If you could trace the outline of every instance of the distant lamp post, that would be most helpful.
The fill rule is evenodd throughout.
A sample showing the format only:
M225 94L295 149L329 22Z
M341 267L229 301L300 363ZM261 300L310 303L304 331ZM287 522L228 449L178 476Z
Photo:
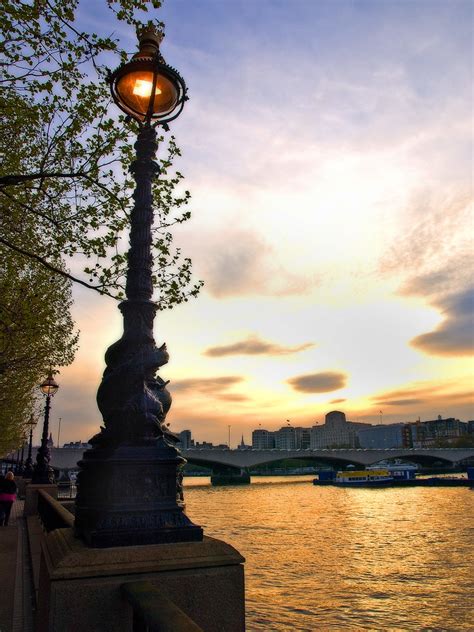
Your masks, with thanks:
M40 384L40 388L46 399L45 406L43 427L41 445L36 456L36 463L33 470L32 483L37 484L45 484L54 483L54 473L49 464L50 460L50 454L48 445L49 429L49 419L51 404L51 399L55 394L59 388L59 386L53 377L51 369L47 378Z
M22 444L20 458L19 468L18 473L22 476L23 476L24 470L24 454L26 438L26 435L23 435L22 440Z
M182 471L185 461L174 445L180 440L168 430L164 420L172 402L165 381L155 374L169 359L165 343L158 349L153 338L153 326L157 306L152 300L152 182L159 172L159 166L154 160L157 149L157 124L168 130L168 123L179 115L187 98L185 82L178 72L166 64L158 48L164 35L152 26L147 26L139 35L139 50L130 61L117 69L109 78L113 99L120 109L137 121L139 128L136 150L136 158L131 167L136 184L130 230L130 244L125 294L126 298L119 307L123 315L124 330L121 339L108 348L105 356L106 366L96 399L105 424L90 441L92 448L84 453L77 481L75 520L76 533L92 546L103 547L202 540L202 529L191 522L184 512L182 489Z
M60 439L61 423L62 419L63 418L59 417L58 431L57 446L58 450L60 447Z
M32 450L33 432L37 422L34 416L31 414L29 421L25 424L29 429L29 438L28 455L26 460L23 474L24 478L32 478L33 472Z

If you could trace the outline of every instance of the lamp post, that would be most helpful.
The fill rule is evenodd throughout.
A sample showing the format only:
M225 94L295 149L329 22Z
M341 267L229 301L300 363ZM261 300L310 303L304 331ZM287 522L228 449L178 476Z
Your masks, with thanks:
M23 476L24 470L24 453L25 447L26 437L27 436L23 435L22 440L22 444L20 458L19 470L18 473L22 476Z
M24 478L31 478L33 474L32 448L33 432L37 422L35 418L32 414L29 420L26 424L29 428L29 438L28 455L25 464L24 474Z
M51 399L59 389L59 385L54 380L51 369L47 378L40 384L40 388L46 399L41 444L36 456L36 463L33 469L32 483L37 484L50 484L54 483L54 473L49 464L50 460L50 454L48 445L49 419L51 404Z
M156 125L168 129L168 123L179 115L187 98L185 84L178 72L166 64L159 49L163 34L149 24L139 35L139 50L129 62L119 67L109 78L112 96L118 107L139 124L135 159L130 168L136 182L131 220L125 299L119 307L123 315L123 336L105 352L106 367L97 395L97 402L104 421L99 433L90 440L92 448L84 453L77 481L75 524L76 533L92 546L101 547L202 540L202 529L191 522L184 512L182 493L182 471L185 461L174 445L179 439L166 428L165 419L172 402L165 381L155 373L169 358L165 343L158 349L153 338L153 326L157 306L152 300L152 182L159 172L158 164L154 160L157 149Z

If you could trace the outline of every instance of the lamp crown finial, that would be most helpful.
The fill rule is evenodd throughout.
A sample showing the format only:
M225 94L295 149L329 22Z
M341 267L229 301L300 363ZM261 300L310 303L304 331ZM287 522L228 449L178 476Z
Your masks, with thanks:
M137 35L139 42L140 51L143 52L143 49L148 50L152 49L159 50L160 45L164 37L164 29L162 23L158 25L152 21L150 21L142 26L137 28Z

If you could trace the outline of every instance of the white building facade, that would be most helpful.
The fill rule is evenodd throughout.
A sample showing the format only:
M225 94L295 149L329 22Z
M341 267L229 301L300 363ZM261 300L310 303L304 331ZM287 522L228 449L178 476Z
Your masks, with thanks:
M354 448L359 447L358 432L360 430L371 427L371 425L362 423L348 422L344 413L340 411L332 411L325 416L325 424L318 426L313 426L311 430L310 445L311 449L336 448Z

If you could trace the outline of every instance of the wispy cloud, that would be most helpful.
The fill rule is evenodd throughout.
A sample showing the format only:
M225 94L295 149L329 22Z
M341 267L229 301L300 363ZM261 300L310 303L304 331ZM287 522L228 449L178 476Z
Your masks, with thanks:
M302 294L319 283L315 275L298 275L280 263L278 253L268 241L251 229L235 229L231 226L225 226L217 231L213 230L203 234L199 243L190 244L194 259L199 261L199 274L204 278L206 291L216 298L224 298L242 296L288 296ZM186 241L193 241L192 231L187 232Z
M335 404L342 403L348 400L345 399L347 398L340 398L338 399L334 399L330 401L331 404Z
M415 398L406 398L408 399L392 400L385 400L377 402L377 405L394 406L410 406L415 405L422 404L424 400Z
M233 355L287 355L304 351L315 346L314 343L305 343L300 345L290 346L285 346L263 340L255 336L251 336L244 340L232 344L212 347L206 350L203 354L212 357L219 357Z
M425 279L417 290L427 295L447 291L446 282L455 283L457 287L469 276L469 262L472 262L472 233L465 229L471 225L473 208L470 187L468 183L465 188L461 187L457 190L426 191L415 193L400 214L398 230L394 232L392 240L380 262L380 271L384 274L401 274L405 277L401 292L407 292L416 288L412 277ZM466 265L458 265L462 260Z
M287 383L291 385L297 391L305 393L323 393L338 390L346 386L347 381L347 377L345 373L328 371L311 374L296 376L287 380Z
M441 409L451 407L454 401L457 405L467 405L472 404L474 398L472 390L464 387L468 386L464 383L460 383L452 381L445 381L419 382L406 387L385 392L372 397L375 406L416 407L438 407Z

